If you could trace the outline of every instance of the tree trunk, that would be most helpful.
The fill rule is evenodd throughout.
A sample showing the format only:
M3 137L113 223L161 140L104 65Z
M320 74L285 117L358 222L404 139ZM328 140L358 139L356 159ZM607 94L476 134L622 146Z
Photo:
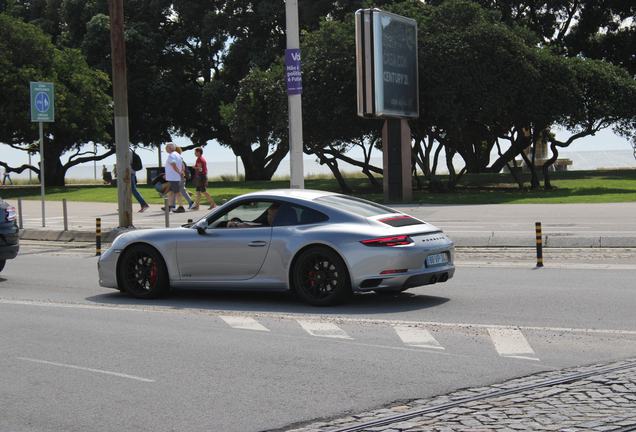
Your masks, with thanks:
M336 158L327 158L324 154L320 152L315 153L318 157L321 165L326 164L332 172L332 173L338 182L343 193L348 194L352 193L352 191L347 185L339 170L337 160Z

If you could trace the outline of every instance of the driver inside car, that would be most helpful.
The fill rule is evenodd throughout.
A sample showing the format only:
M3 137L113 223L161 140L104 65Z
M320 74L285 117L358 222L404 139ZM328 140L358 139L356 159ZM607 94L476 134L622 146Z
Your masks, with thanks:
M234 228L238 227L242 228L257 227L265 227L270 226L280 206L278 203L274 203L260 216L254 220L250 222L241 222L232 220L226 223L228 228Z

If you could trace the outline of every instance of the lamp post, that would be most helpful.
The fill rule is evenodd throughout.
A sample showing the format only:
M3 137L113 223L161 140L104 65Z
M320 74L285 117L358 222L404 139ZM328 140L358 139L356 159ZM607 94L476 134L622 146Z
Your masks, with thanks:
M292 66L287 62L288 101L289 121L290 176L291 189L304 189L303 145L302 134L302 105L301 101L302 87L300 79L300 63L298 13L298 0L285 0L286 10L287 44L286 59L294 59L295 61Z

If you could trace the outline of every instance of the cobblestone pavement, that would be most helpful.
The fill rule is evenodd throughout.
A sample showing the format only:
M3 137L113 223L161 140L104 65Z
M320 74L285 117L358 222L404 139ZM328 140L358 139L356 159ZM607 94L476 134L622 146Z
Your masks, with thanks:
M341 431L390 432L418 432L431 431L440 432L463 431L485 432L540 431L585 431L598 432L615 431L624 432L636 430L636 358L616 363L596 365L538 374L487 387L463 390L446 395L412 402L333 420L319 422L286 430L290 432L332 432Z

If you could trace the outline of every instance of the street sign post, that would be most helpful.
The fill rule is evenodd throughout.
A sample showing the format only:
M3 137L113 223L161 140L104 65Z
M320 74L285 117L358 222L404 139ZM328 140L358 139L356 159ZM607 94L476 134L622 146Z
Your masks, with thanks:
M42 227L45 227L45 191L44 168L43 124L45 122L54 122L54 94L53 83L37 82L30 82L31 118L31 122L39 122L39 136L40 158L40 177L41 189L42 211Z

